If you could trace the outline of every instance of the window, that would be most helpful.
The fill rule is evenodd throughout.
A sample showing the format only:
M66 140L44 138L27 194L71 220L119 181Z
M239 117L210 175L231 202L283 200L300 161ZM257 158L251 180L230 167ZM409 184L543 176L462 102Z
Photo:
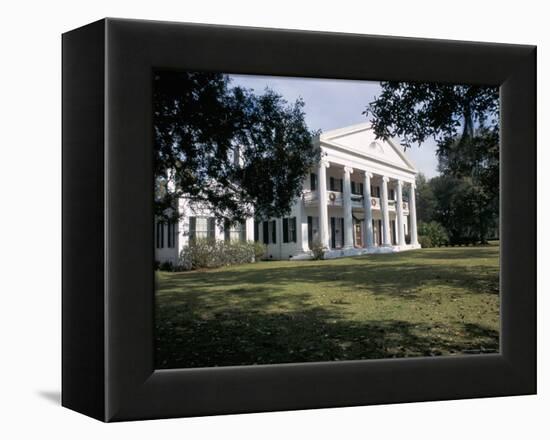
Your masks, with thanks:
M357 195L363 195L364 191L363 183L362 183L351 181L351 193Z
M339 248L343 247L344 241L344 219L340 217L330 217L330 238L331 248L336 249L334 248Z
M330 177L329 180L329 189L332 191L336 191L343 192L343 179L333 178L335 177Z
M297 232L296 217L293 217L289 219L289 241L292 242L296 243L297 239Z
M198 217L190 216L189 219L189 236L190 240L203 239L215 239L215 217Z
M380 198L380 186L371 186L371 195L372 197L376 197Z
M167 226L167 247L169 248L173 248L175 247L176 229L176 224L173 222L168 222Z
M264 244L276 244L277 240L277 234L276 227L277 221L275 220L271 220L273 221L265 221L264 224L264 238L263 240Z
M283 218L283 243L295 242L297 241L296 236L296 217L291 217L293 218Z
M226 224L224 234L225 241L246 241L246 222L241 222L243 223L238 223L231 225Z
M164 222L157 222L156 227L156 247L160 249L164 247Z
M395 191L394 189L390 189L389 194L389 200L395 200Z
M311 247L312 242L319 239L319 224L318 217L316 217L308 216L308 242Z
M317 188L317 175L314 173L310 173L310 187L311 191L315 191Z

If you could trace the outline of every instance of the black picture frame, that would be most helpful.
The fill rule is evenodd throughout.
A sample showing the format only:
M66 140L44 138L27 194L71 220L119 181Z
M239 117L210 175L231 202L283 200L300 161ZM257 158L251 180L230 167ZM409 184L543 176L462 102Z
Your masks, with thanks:
M104 19L63 35L63 183L62 308L63 320L62 405L103 421L190 416L528 394L536 393L536 46L450 41L115 19ZM154 292L152 108L152 68L349 79L415 81L499 85L501 101L501 336L500 353L451 357L394 359L170 370L154 370Z

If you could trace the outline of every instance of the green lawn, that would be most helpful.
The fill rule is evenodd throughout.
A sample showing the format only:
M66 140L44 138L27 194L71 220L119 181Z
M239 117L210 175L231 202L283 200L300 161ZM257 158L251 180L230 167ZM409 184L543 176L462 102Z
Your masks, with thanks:
M157 272L156 313L157 335L156 368L177 368L399 357L450 355L497 351L499 342L499 284L498 280L499 252L498 243L490 246L425 249L394 254L381 254L322 261L299 261L262 262L213 270L177 273Z

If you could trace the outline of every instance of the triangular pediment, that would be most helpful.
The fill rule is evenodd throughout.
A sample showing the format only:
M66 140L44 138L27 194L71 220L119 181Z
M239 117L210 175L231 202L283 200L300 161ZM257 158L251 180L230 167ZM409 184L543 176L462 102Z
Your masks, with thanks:
M348 150L366 157L373 158L385 163L416 171L416 169L412 163L406 156L401 145L394 140L387 140L377 139L369 122L339 129L329 131L321 134L320 138L321 142Z

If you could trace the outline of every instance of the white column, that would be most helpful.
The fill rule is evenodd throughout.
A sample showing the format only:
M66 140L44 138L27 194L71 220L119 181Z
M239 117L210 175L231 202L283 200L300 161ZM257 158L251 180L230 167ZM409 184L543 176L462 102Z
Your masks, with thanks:
M371 193L371 188L370 179L372 178L372 174L365 171L364 175L363 190L364 191L363 198L364 218L365 218L364 222L363 237L364 247L369 248L373 247L373 233L372 216Z
M350 176L353 172L353 168L349 167L344 167L343 195L344 229L345 229L344 238L344 248L353 248L353 223L352 212L351 189L351 185Z
M381 210L382 216L383 232L382 237L383 235L382 246L391 246L390 223L389 215L388 198L388 184L389 178L384 176L382 179Z
M398 239L399 246L405 246L404 223L403 209L402 194L402 187L403 183L400 179L397 182L397 195L396 193L397 199L396 203L397 217Z
M409 212L410 220L410 229L411 245L418 245L417 228L416 210L415 191L415 183L411 183L410 188Z
M254 218L252 217L248 217L250 218L247 218L245 223L246 225L246 240L249 241L253 241L254 239Z
M328 219L327 197L326 180L326 170L329 166L329 162L323 159L320 162L318 170L318 187L319 219L319 228L321 243L325 248L329 248Z
M308 238L308 230L307 217L304 212L305 209L303 200L301 197L297 200L295 209L296 215L296 234L297 242L296 244L298 251L305 252L309 251Z

